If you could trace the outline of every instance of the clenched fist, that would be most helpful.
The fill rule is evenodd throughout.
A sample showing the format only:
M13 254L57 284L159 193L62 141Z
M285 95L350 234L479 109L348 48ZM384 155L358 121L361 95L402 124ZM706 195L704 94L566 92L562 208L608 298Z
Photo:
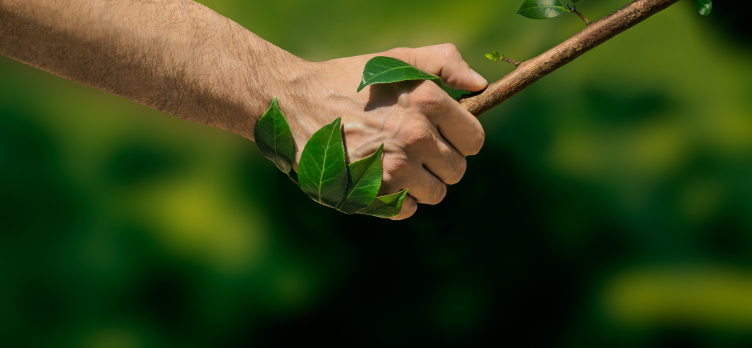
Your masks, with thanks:
M446 184L454 184L460 181L466 169L466 156L477 154L484 143L485 134L479 121L431 81L412 81L367 87L359 93L356 92L366 62L375 56L389 56L409 63L424 71L441 77L443 82L452 88L478 92L488 84L464 62L452 43L415 49L399 48L377 54L338 59L320 63L298 63L307 66L295 82L296 87L283 90L279 98L282 110L289 122L298 147L297 161L305 144L314 132L338 117L342 117L346 154L348 163L364 158L374 153L384 143L383 182L379 195L392 194L408 187L409 191L398 219L404 219L414 214L418 204L438 204L446 195Z

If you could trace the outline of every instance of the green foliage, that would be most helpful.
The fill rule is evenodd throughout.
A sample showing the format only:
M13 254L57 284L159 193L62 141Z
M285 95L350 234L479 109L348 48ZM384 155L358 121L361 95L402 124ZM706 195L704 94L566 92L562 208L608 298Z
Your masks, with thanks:
M485 55L489 60L494 61L504 58L504 55L499 54L495 49L492 53L486 53Z
M337 208L341 211L347 214L353 214L369 206L375 199L380 188L383 173L381 161L383 150L383 143L379 148L376 153L366 158L352 163L348 165L348 172L349 176L348 180L347 191L343 200Z
M695 0L695 3L698 10L701 15L705 16L709 15L712 9L712 1L710 0Z
M272 161L282 171L299 183L301 190L310 198L319 203L336 209L347 214L357 213L386 218L398 216L408 189L393 194L377 197L383 176L382 160L383 144L369 157L346 165L344 146L341 130L341 117L315 132L306 144L302 152L297 175L291 170L295 155L295 143L289 126L280 110L275 97L270 107L258 122L255 130L256 142L263 156ZM426 73L402 61L388 57L375 57L367 62L358 91L370 85L378 83L390 83L411 80L432 80L441 86L441 81L439 77Z
M565 8L559 0L526 0L519 9L517 13L525 17L533 19L547 19L555 17L564 12L571 12Z
M295 182L295 171L291 171L296 152L294 139L289 126L279 108L276 97L274 97L271 105L259 120L255 128L254 134L257 145L262 155L271 161L284 173Z
M334 122L325 126L313 134L303 149L298 169L298 175L300 188L308 197L321 204L335 208L339 205L346 192L348 177L341 131L341 118L337 118Z
M359 212L363 214L386 218L396 216L400 212L405 196L407 195L408 189L401 190L402 191L389 195L376 198L367 208Z
M291 169L295 156L295 145L289 125L280 111L275 97L270 107L258 122L255 130L256 142L263 156L272 161L282 171L299 184L302 191L310 198L319 203L336 209L347 214L360 213L385 218L393 217L399 214L406 190L392 195L377 197L383 175L382 163L383 143L373 155L345 166L344 146L341 131L341 117L323 127L314 134L305 145L298 168L299 176Z
M411 80L432 80L441 86L441 80L439 77L422 71L409 64L397 59L389 57L377 56L368 61L364 69L362 80L357 90L359 92L364 88L370 85L375 84L390 83Z

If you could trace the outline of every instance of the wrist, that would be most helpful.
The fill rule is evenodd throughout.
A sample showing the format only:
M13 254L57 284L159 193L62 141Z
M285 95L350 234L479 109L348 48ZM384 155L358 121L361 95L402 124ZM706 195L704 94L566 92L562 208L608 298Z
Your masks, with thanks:
M273 97L277 97L283 112L291 127L296 128L298 112L293 111L292 106L297 101L308 100L314 75L318 64L304 60L258 37L242 28L244 34L235 43L226 46L229 51L225 53L225 57L236 57L225 72L228 80L233 81L229 85L228 96L236 100L239 106L236 113L228 116L227 130L253 140L255 125L271 104ZM299 97L305 94L305 98Z

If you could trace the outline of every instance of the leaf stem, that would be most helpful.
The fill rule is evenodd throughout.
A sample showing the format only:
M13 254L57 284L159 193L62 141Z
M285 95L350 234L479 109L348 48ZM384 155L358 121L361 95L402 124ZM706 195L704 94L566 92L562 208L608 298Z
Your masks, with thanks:
M567 8L568 7L570 12L572 12L576 14L585 22L586 26L589 26L591 23L582 13L576 10L576 5L572 6L574 7L569 7L567 4Z
M523 62L520 62L513 60L509 58L504 57L500 59L508 63L515 65L516 67L520 65Z

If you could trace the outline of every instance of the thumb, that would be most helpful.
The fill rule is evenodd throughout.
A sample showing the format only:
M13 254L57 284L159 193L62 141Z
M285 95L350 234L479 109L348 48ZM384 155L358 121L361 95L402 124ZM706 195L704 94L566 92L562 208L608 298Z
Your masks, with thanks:
M441 77L443 83L454 89L461 89L472 92L480 91L488 85L487 81L476 72L472 70L462 58L455 45L448 43L443 45L428 46L414 49L406 48L398 48L386 52L386 54L393 57L404 61L426 72Z

